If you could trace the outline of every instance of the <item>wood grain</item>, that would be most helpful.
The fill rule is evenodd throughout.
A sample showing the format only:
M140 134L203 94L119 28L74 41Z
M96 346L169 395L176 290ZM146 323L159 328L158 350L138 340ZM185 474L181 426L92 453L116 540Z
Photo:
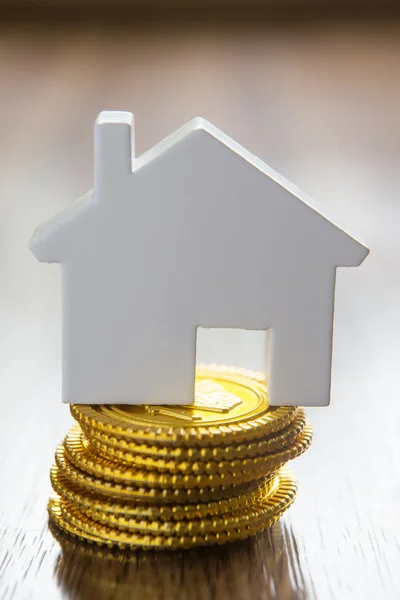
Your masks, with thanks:
M262 599L321 598L389 599L400 597L399 429L398 368L400 361L400 257L399 158L400 26L397 22L356 26L326 24L280 28L260 24L251 28L188 24L140 28L135 23L110 27L106 22L94 24L23 25L3 22L0 31L0 367L0 599L87 598L205 598ZM47 528L46 503L49 492L48 473L56 445L66 432L71 421L67 408L60 403L60 285L58 268L37 264L26 245L35 226L92 186L92 123L101 109L133 110L136 118L137 151L141 152L198 113L210 120L318 200L321 207L359 233L371 247L371 255L360 269L344 269L338 273L335 324L335 343L331 408L309 410L316 436L311 450L293 465L300 483L299 497L283 521L269 531L247 542L190 552L103 556L57 542Z

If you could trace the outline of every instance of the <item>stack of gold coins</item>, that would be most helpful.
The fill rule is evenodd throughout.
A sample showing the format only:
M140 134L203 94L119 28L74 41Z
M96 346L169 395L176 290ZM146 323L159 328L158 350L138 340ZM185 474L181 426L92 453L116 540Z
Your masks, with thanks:
M266 389L262 376L253 372L214 366L197 369L194 405L183 406L71 405L71 413L77 422L57 449L51 473L51 481L55 494L49 501L49 518L65 532L86 541L125 548L162 549L177 549L244 539L274 524L294 500L296 489L295 480L285 464L309 448L312 434L303 409L296 407L269 407Z

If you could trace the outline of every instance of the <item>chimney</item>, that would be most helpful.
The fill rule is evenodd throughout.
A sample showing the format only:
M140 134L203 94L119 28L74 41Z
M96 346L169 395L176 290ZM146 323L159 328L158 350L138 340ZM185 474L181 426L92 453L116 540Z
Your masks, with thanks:
M118 186L118 179L127 177L132 173L134 161L134 130L133 125L134 117L132 113L119 111L102 111L99 115L95 124L94 139L94 187L97 198L101 200L98 196L99 192L106 197L113 193L113 186Z

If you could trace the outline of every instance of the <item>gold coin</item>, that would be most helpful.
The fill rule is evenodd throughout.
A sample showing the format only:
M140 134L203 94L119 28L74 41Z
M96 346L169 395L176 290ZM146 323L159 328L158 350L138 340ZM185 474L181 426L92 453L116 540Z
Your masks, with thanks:
M278 513L266 520L259 523L253 528L246 528L233 532L210 534L203 536L173 536L169 537L134 534L128 534L103 526L102 531L104 538L88 531L94 522L74 508L69 506L68 520L64 519L66 507L64 503L64 515L61 511L61 505L63 501L59 498L51 498L48 505L49 519L63 531L82 541L110 547L117 547L123 549L162 550L171 550L188 549L199 546L210 545L219 545L247 538L260 532L274 524L282 515Z
M82 539L101 544L114 545L124 548L163 549L180 549L211 544L220 544L240 539L244 539L261 531L275 523L289 506L290 502L284 503L281 497L279 504L281 511L271 512L269 516L251 521L251 519L246 523L231 530L218 532L206 532L199 534L192 534L188 532L181 535L166 535L139 533L131 531L122 530L104 525L97 522L82 513L75 507L57 496L50 499L48 510L50 519L62 529ZM286 484L290 490L293 483L288 480ZM272 497L267 501L272 502ZM281 496L284 492L282 487ZM293 501L294 493L291 500Z
M269 465L277 464L279 466L291 458L297 456L304 441L306 432L312 429L307 425L298 436L292 440L292 445L278 452L247 458L238 458L231 460L214 461L205 459L194 461L183 461L171 459L157 458L152 456L134 455L120 451L117 455L113 454L109 455L104 451L104 446L97 444L96 440L88 439L84 436L82 443L89 451L102 457L107 461L120 462L131 465L134 469L141 468L152 471L191 475L196 475L235 474L236 479L242 472L245 480L255 474L259 473L263 474L270 469Z
M276 473L260 482L255 489L225 499L199 503L164 505L154 505L113 499L88 490L71 481L54 465L51 470L50 476L53 489L62 499L77 506L81 511L89 514L93 511L107 515L114 515L117 519L120 515L126 519L132 518L143 520L177 521L187 519L202 518L231 512L251 506L262 497L266 498L276 485Z
M312 435L309 427L305 428L297 443L290 448L277 453L251 459L243 459L243 461L224 462L215 463L214 473L197 474L189 471L181 474L143 470L100 457L90 450L79 427L75 426L67 435L64 442L64 447L69 460L83 471L104 479L122 483L155 488L180 488L215 487L237 483L244 483L263 476L277 469L289 460L304 452L311 442ZM147 464L148 469L155 465ZM150 458L149 461L157 462ZM164 469L169 469L167 464ZM160 458L159 464L163 461Z
M133 484L127 485L93 476L83 471L70 462L65 454L64 446L60 444L56 450L55 459L57 467L70 481L90 491L102 494L103 496L125 500L134 500L154 504L181 504L219 500L251 491L257 487L260 482L256 480L246 484L234 484L227 486L190 489L160 489L137 486Z
M49 498L48 508L49 518L61 529L72 535L77 537L83 541L94 542L98 544L104 544L110 546L114 546L113 542L108 542L97 536L80 530L74 526L64 521L62 517L60 506L61 500L57 494L55 494Z
M138 442L156 443L162 445L184 445L215 446L232 443L236 444L261 438L285 427L294 419L298 411L298 407L269 407L265 385L259 381L259 377L231 369L215 367L211 370L198 370L196 376L195 401L193 405L183 406L76 405L70 404L71 415L85 428L97 429L114 437L121 437Z
M203 535L207 533L226 532L247 526L255 526L259 520L264 520L277 513L283 512L294 500L297 488L294 479L288 473L283 471L275 477L274 484L271 491L260 495L259 499L250 506L233 511L213 516L180 521L140 520L123 515L116 515L93 509L88 514L92 519L110 527L133 533L138 532L153 535Z
M82 427L86 438L96 452L112 460L121 460L131 463L139 463L139 456L149 457L171 461L205 462L210 461L216 462L246 458L250 458L281 450L293 444L296 439L302 432L306 424L305 410L300 407L294 420L288 426L281 430L257 441L234 445L209 447L164 446L136 443L127 439L111 436L97 429Z

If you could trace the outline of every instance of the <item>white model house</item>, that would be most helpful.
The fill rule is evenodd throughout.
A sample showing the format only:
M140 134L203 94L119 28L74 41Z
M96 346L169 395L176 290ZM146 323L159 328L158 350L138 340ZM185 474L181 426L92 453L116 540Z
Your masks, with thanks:
M63 401L76 403L189 404L193 402L197 326L268 330L269 348L266 372L271 405L325 405L329 404L335 276L337 266L358 267L369 251L360 241L325 217L300 192L262 162L209 123L198 117L139 157L134 157L133 115L123 112L102 112L95 125L95 189L62 214L35 230L30 246L37 260L62 264L63 335Z

